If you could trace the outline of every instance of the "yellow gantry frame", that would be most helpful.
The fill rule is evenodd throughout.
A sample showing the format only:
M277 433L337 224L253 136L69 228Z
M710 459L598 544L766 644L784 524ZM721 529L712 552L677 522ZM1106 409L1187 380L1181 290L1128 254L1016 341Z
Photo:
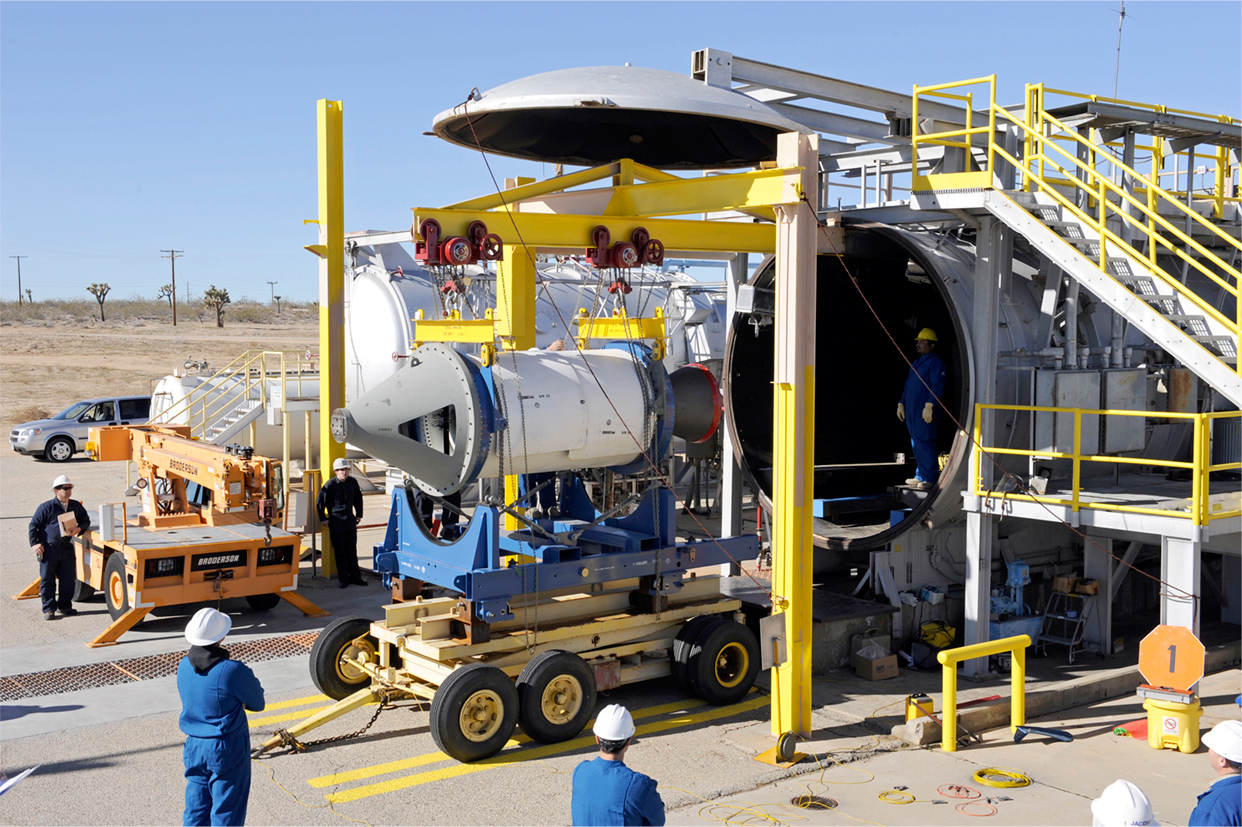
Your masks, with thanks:
M318 207L319 249L311 249L319 255L320 423L320 458L321 480L332 480L334 459L345 457L345 446L336 442L331 435L330 423L332 411L345 405L344 323L343 310L344 272L343 159L343 124L341 102L322 99L317 102L318 163ZM336 565L326 524L322 530L322 572L325 577L336 575Z
M775 605L785 614L789 659L776 670L772 706L772 733L809 735L811 728L811 591L814 548L811 523L814 445L816 213L818 147L816 137L792 133L780 137L777 169L685 179L627 160L539 182L523 182L508 190L437 209L414 208L413 234L419 236L423 221L437 220L443 237L464 236L471 221L482 221L505 241L498 269L495 335L505 350L535 347L536 252L579 253L591 244L592 229L604 225L614 241L628 240L640 226L671 251L777 253L777 378L774 402L776 450L773 544ZM588 318L578 313L580 347L593 338L653 338L663 347L664 319ZM454 319L438 323L419 322L418 340L483 342L485 321L467 326ZM775 220L778 224L676 219L660 217L730 211ZM575 191L568 188L611 178L612 186ZM506 477L506 499L517 498L517 477ZM515 519L507 517L508 527L517 528Z

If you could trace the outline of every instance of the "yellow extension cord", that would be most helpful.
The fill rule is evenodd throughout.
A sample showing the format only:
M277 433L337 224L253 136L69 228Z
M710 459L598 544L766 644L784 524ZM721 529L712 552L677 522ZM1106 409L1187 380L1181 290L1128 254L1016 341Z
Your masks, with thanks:
M986 786L998 788L1015 788L1028 786L1034 781L1030 776L1019 770L1001 767L987 767L974 772L974 780L978 783Z

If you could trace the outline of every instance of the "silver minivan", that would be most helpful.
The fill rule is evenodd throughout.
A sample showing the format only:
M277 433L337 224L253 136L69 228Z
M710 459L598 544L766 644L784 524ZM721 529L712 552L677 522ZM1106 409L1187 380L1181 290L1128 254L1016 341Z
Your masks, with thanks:
M55 462L66 462L78 451L83 449L88 438L90 428L108 425L134 425L145 424L149 418L150 398L142 396L91 399L77 402L50 418L18 425L10 432L10 446L16 452Z

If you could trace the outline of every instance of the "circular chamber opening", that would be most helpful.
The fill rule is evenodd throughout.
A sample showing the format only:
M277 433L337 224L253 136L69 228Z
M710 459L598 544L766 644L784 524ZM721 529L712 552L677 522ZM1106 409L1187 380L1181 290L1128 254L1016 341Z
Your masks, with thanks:
M909 432L895 414L910 369L902 354L914 361L916 334L928 326L938 335L937 350L948 371L944 401L955 419L969 427L970 372L963 317L970 313L954 306L945 284L958 284L962 262L928 253L929 248L902 231L870 224L846 227L843 257L821 253L817 261L814 499L827 501L813 523L816 547L838 552L816 557L816 571L866 560L865 552L879 548L921 520L938 496L959 496L960 486L951 481L959 475L943 472L937 485L926 491L915 491L904 484L915 475L916 465ZM729 433L746 476L770 511L773 473L774 259L766 260L752 278L755 311L736 315L726 348L725 397ZM945 466L965 451L967 439L958 440L956 426L945 416L938 421L937 453Z

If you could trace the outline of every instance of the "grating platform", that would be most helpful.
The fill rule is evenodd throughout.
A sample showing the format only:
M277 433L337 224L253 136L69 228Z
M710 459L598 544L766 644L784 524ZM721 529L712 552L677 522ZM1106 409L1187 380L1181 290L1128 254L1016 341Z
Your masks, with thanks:
M21 674L0 678L0 701L14 701L19 699L52 695L84 689L104 687L170 676L176 673L180 661L186 654L185 650L141 657ZM251 641L241 641L225 647L233 659L245 663L255 663L308 654L319 633L317 631Z

